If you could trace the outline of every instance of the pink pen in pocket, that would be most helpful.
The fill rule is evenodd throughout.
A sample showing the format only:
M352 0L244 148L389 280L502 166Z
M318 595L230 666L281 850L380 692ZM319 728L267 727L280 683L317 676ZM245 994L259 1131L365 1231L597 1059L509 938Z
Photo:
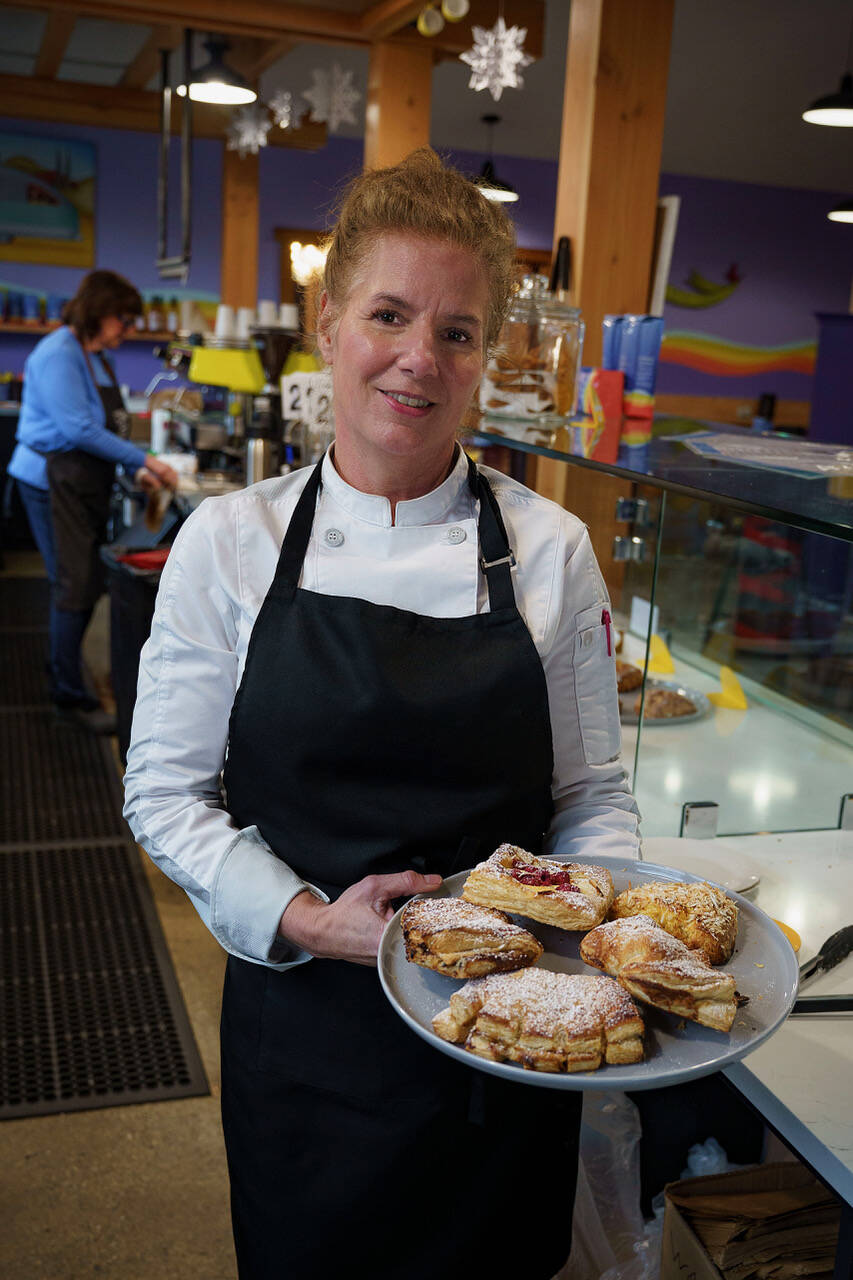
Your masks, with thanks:
M608 610L606 608L602 610L602 616L601 620L606 630L607 648L607 652L608 656L612 656L611 629L611 616Z

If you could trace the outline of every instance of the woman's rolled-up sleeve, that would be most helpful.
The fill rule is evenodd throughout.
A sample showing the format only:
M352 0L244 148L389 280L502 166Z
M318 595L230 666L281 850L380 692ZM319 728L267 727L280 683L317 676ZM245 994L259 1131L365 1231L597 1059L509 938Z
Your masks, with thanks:
M223 529L223 508L211 519L215 500L207 500L182 528L170 553L158 594L151 634L141 653L137 698L125 782L125 816L135 837L155 863L187 893L202 919L226 951L244 959L282 969L311 958L276 936L282 912L295 895L306 888L324 897L273 854L255 827L239 829L223 806L221 783L231 709L238 683L237 633L239 609L236 591L229 590L229 580L238 580L235 566L228 563L238 542L233 528Z
M553 796L555 808L547 843L547 853L565 858L605 856L636 858L639 850L639 815L621 758L621 738L615 668L609 622L609 599L586 529L573 520L564 526L565 538L557 540L552 588L553 614L543 660L548 690L554 752Z

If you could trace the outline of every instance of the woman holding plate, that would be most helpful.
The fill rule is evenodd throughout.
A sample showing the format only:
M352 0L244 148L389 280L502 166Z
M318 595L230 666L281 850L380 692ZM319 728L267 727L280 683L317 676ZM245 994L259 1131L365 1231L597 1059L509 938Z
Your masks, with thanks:
M144 650L126 783L126 814L138 840L187 893L229 955L222 1016L222 1101L238 1262L242 1280L312 1280L321 1275L421 1278L519 1274L527 1280L549 1280L569 1255L581 1095L509 1084L437 1053L408 1029L388 1004L372 967L395 899L432 889L510 840L537 854L636 857L638 816L622 766L607 595L584 527L576 518L497 472L475 466L456 436L508 307L514 272L512 223L475 186L424 148L393 168L363 174L350 186L331 238L318 324L318 346L333 374L336 437L322 463L203 504L180 531L163 576L150 640Z

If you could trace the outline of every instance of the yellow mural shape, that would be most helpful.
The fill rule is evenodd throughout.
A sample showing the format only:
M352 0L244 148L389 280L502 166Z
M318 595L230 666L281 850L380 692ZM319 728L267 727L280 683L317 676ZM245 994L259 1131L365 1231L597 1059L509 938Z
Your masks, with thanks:
M672 674L675 670L674 663L667 646L659 635L653 634L650 642L649 657L647 669L649 673L658 674Z

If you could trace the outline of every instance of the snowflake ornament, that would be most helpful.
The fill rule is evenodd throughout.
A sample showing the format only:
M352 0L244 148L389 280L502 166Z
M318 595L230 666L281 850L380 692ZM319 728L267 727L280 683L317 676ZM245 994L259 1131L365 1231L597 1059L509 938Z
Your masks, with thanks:
M472 67L468 86L475 90L489 89L495 101L499 100L504 88L523 88L523 78L518 74L520 70L535 60L525 53L522 46L527 33L526 28L514 27L507 28L503 16L497 19L495 27L490 30L474 25L472 29L475 43L473 48L460 55L460 59Z
M249 154L257 154L260 148L266 146L268 142L267 135L273 125L266 110L255 103L234 111L227 133L227 150L237 150L242 158Z
M334 64L331 70L316 69L312 72L314 84L302 94L311 104L311 119L316 122L326 122L330 131L334 133L342 123L357 124L353 109L356 103L363 95L352 87L353 71L344 71L338 64Z
M298 96L287 90L278 90L269 101L268 106L273 116L275 125L285 130L297 127L301 118L302 113L299 109L297 102Z

